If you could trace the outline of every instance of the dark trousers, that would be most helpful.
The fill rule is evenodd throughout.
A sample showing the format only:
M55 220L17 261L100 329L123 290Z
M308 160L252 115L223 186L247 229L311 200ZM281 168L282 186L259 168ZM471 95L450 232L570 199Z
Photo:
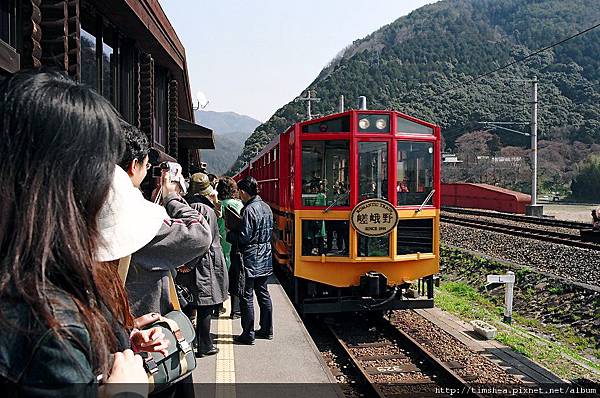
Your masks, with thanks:
M240 314L240 301L238 296L232 294L230 295L231 301L231 307L230 316L231 316L235 314Z
M254 320L253 293L256 293L258 303L260 312L260 330L262 333L273 334L272 309L272 302L268 291L267 284L269 276L264 277L252 278L246 277L244 287L244 295L240 297L241 325L243 330L242 335L244 338L254 339Z
M198 351L201 353L211 350L213 347L213 343L212 338L210 332L211 320L213 311L215 307L214 305L209 305L207 306L197 306L197 315L196 334Z

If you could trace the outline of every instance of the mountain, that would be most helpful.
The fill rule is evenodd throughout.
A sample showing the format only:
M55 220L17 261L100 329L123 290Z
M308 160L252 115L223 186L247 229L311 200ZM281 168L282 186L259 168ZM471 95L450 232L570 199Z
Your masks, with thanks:
M195 113L196 121L200 124L213 130L215 139L215 150L203 150L201 153L202 160L208 164L208 171L217 175L224 174L233 164L242 151L244 142L261 122L248 116L242 115L232 112L224 112L204 111L200 110Z
M572 154L575 162L582 162L594 143L600 143L600 27L535 56L470 83L474 77L525 57L535 51L594 25L600 20L599 0L445 0L418 9L345 48L330 62L307 88L315 91L322 101L314 105L314 112L325 114L336 112L339 96L343 94L351 107L359 95L366 95L369 109L393 109L439 124L442 128L446 149L453 150L457 139L464 134L481 128L480 121L530 121L529 83L521 81L537 76L539 80L539 119L538 131L541 148L548 142L560 142L562 147L583 148L583 153ZM258 126L248 140L232 171L240 168L277 134L306 117L304 104L291 102L282 107L265 123ZM528 138L510 133L497 132L501 145L528 147ZM556 171L560 177L574 173L577 166L566 162L565 169ZM527 125L512 127L528 129Z

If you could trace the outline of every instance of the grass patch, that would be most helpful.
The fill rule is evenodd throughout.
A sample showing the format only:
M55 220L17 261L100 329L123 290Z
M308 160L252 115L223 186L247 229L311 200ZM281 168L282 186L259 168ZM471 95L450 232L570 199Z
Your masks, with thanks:
M521 317L518 313L513 313L513 325L507 325L501 322L503 312L503 308L496 305L489 296L480 293L464 282L451 282L442 282L440 288L436 290L436 307L454 314L467 321L476 319L483 320L497 327L498 331L497 340L536 362L546 367L559 376L568 379L574 379L584 377L595 380L600 380L600 362L590 360L581 354L591 352L600 359L600 351L586 338L574 335L568 328L563 329L545 325L534 319ZM554 336L570 345L562 344L540 336L539 334Z

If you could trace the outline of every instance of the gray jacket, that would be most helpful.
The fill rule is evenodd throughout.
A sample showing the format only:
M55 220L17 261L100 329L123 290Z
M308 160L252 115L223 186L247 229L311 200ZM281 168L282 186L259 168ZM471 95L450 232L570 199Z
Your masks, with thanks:
M211 228L212 242L209 250L202 256L186 264L193 270L190 273L178 273L177 281L189 289L193 297L192 306L209 306L223 303L227 299L228 283L228 275L222 247L220 242L219 229L216 215L213 209L206 205L201 203L193 203L190 205L201 213L206 219Z
M176 276L176 268L195 258L202 256L208 251L213 240L211 229L205 218L201 215L176 194L172 194L165 198L165 207L168 214L171 218L165 220L154 239L141 249L133 254L126 282L126 287L132 314L136 317L152 312L158 312L164 314L172 310L169 299L168 272Z

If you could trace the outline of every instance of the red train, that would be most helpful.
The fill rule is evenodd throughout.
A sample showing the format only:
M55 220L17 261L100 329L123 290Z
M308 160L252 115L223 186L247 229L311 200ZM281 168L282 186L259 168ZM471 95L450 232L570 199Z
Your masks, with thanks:
M439 231L441 143L439 126L394 111L353 110L295 124L279 135L233 178L238 180L249 174L258 180L262 197L271 207L274 214L273 251L278 271L284 275L296 304L303 313L315 313L433 307L433 277L439 270Z

